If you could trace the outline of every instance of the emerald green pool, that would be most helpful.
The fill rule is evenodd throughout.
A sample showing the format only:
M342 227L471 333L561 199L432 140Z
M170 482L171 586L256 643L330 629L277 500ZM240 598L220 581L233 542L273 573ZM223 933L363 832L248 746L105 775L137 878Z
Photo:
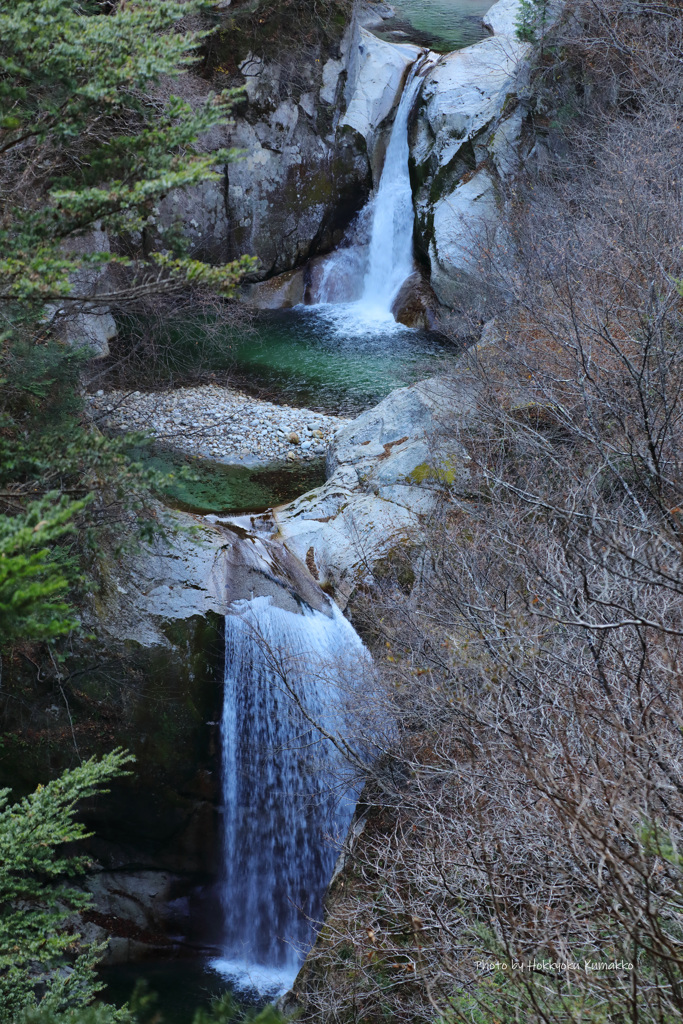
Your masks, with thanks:
M136 456L148 468L165 475L160 491L165 503L179 510L199 514L233 515L247 513L257 513L287 502L324 482L325 476L323 460L295 464L279 463L258 467L231 465L186 456L179 452L153 451L142 455L137 451Z
M244 387L263 390L276 400L290 405L307 407L331 413L354 415L376 404L393 390L435 373L452 357L453 350L434 335L388 323L371 330L361 330L356 323L344 323L340 307L316 307L263 313L259 316L256 332L231 339L234 379Z
M360 318L352 304L304 307L256 313L250 325L218 328L199 317L177 322L166 330L164 362L159 371L175 382L196 380L200 369L202 379L213 372L217 378L273 402L335 414L354 416L378 403L393 390L442 371L454 359L455 349L437 335L396 324L390 316L374 324Z
M486 35L481 18L492 6L493 0L392 0L391 6L396 10L396 17L384 23L382 30L376 33L386 38L397 41L396 33L403 32L412 40L427 46L438 52L449 52L474 43Z

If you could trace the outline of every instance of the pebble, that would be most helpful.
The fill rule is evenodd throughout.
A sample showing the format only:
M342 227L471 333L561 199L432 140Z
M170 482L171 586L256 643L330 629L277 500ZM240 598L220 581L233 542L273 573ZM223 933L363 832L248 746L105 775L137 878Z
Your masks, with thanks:
M112 429L129 432L141 431L186 454L230 461L252 457L264 462L286 460L294 462L323 456L334 437L350 420L309 410L277 405L251 397L237 390L216 385L205 385L160 392L99 391L86 397L91 415Z

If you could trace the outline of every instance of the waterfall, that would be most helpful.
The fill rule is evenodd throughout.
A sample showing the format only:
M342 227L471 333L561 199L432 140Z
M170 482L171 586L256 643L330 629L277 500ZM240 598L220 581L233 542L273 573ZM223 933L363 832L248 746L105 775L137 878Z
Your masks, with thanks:
M367 654L353 628L332 603L327 614L303 606L300 614L277 607L269 596L236 603L226 621L225 697L222 723L225 868L222 899L225 922L224 955L212 966L243 986L263 992L284 991L292 982L305 954L315 940L315 922L321 920L323 895L332 873L337 852L326 838L331 833L343 837L352 817L355 798L335 788L331 766L335 756L334 748L311 726L300 708L334 732L340 724L333 718L347 679L356 679Z
M414 214L409 169L409 149L408 124L411 111L421 85L420 72L424 64L424 58L413 65L402 94L392 130L379 186L373 201L373 213L368 261L361 304L380 313L390 314L393 302L404 282L414 270L413 253Z
M375 193L347 233L345 245L326 258L313 275L314 309L322 310L346 333L364 333L378 325L384 330L394 322L391 309L403 283L414 272L413 247L414 215L409 168L409 119L426 71L434 62L434 54L427 54L414 63L408 74L393 124L380 181ZM369 245L359 244L359 239L369 235Z

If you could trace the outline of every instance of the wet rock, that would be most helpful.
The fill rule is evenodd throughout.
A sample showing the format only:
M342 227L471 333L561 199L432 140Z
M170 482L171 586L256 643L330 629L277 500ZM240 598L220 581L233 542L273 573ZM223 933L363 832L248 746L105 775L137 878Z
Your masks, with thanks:
M343 607L356 586L372 572L372 565L398 543L420 539L422 518L435 510L439 489L445 484L454 490L467 490L470 480L469 457L458 440L458 431L476 415L476 391L474 385L464 379L455 382L434 378L397 391L339 431L328 453L328 482L291 503L275 510L275 520L286 546L304 562L311 549L321 582L332 588L338 604Z
M411 137L411 152L421 184L416 196L417 246L430 263L432 286L440 302L452 308L483 313L487 298L481 286L482 276L476 265L481 245L503 245L493 171L504 177L514 172L522 118L521 102L528 73L529 44L517 40L514 23L520 9L520 0L501 0L488 13L486 22L493 36L441 58L426 77Z
M304 302L304 269L297 269L276 276L266 281L255 283L245 288L243 297L245 302L249 305L259 309L278 309L291 308Z
M341 124L353 129L364 139L371 155L377 140L378 129L394 110L399 100L408 70L422 51L416 46L409 44L395 44L382 40L356 22L354 28L348 64L348 78L345 92L346 108Z
M412 328L430 329L435 325L438 306L438 301L432 288L420 273L415 273L403 284L392 306L392 313L398 322Z
M335 303L352 302L361 298L363 291L363 282L369 246L365 245L354 245L314 259L308 262L305 268L305 277L306 283L305 300L307 304L316 304L320 302L331 302Z

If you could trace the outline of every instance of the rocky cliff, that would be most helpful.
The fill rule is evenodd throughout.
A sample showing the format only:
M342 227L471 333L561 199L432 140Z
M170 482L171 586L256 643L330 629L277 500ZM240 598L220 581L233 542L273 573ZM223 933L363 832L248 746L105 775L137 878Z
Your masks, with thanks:
M367 145L361 134L340 124L340 104L350 73L351 12L344 0L331 0L316 11L303 3L234 3L219 11L215 34L207 41L203 62L182 80L183 93L191 99L225 87L243 90L235 105L234 123L201 141L207 151L233 146L240 157L223 168L222 182L207 184L189 192L170 194L158 213L164 225L177 224L186 232L200 258L218 262L245 253L259 257L256 280L287 271L316 253L331 249L352 217L363 206L372 184Z

